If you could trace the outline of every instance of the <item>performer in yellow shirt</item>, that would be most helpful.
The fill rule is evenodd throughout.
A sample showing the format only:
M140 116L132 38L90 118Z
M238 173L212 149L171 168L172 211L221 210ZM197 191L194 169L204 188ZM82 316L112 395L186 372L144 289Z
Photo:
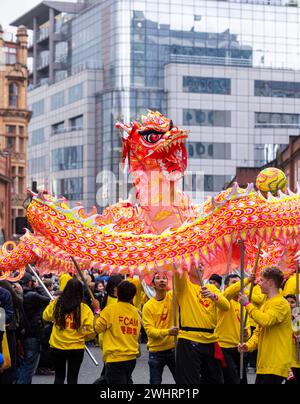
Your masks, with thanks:
M286 383L287 384L295 384L299 385L300 383L300 362L299 358L297 361L297 343L299 347L300 341L300 336L299 331L296 331L299 326L299 321L298 323L294 316L294 311L297 306L297 300L295 295L290 294L286 296L285 297L288 302L289 302L291 310L292 317L292 321L296 323L295 325L296 329L295 331L294 327L294 324L293 327L293 334L292 338L293 342L292 351L291 376L290 374Z
M72 278L67 283L61 295L47 306L43 313L43 320L55 323L54 324L49 342L52 350L55 372L55 379L54 384L64 384L66 373L66 364L67 366L67 384L77 384L78 376L84 353L84 348L85 340L93 339L95 336L93 325L94 321L94 316L92 311L87 305L83 303L83 286L77 278Z
M241 284L239 275L235 274L231 274L226 277L224 282L225 288L223 294L230 303L230 310L226 311L218 309L218 318L216 330L218 335L218 342L222 349L226 362L227 366L223 368L224 384L247 384L247 376L244 362L243 380L240 380L239 368L240 366L240 355L237 348L240 338L240 304L237 300ZM247 340L250 335L250 328L248 320L247 322L247 326L245 330L245 336ZM252 280L248 277L245 281L245 286Z
M253 318L258 325L250 340L239 346L239 350L245 352L258 348L256 384L281 384L284 379L288 376L292 358L292 326L290 308L288 303L279 292L281 286L283 281L283 273L277 267L271 267L266 269L261 273L260 282L261 292L267 295L267 299L259 311L251 302L250 304L247 297L244 293L239 295L239 302L245 306L249 316Z
M296 295L296 282L297 278L296 277L296 273L295 273L289 277L284 286L283 291L283 296L285 296L285 297L290 294L295 295ZM298 276L300 282L300 273Z
M171 372L175 381L175 343L174 336L178 335L178 327L173 326L173 310L172 293L171 291L167 293L167 287L168 279L165 273L155 273L152 283L156 293L155 297L153 297L143 306L143 324L148 337L149 362L150 376L150 384L161 384L163 371L164 367L167 366Z
M106 384L128 384L131 378L132 373L135 367L136 359L139 354L139 346L138 341L141 325L141 323L138 311L131 303L136 293L136 288L134 284L127 281L122 281L117 288L118 301L116 304L112 304L104 308L100 315L96 318L94 327L97 333L104 332L103 343L103 360L105 363L105 378ZM98 301L93 303L97 313L97 306Z
M215 357L222 354L220 348L216 343L218 339L216 331L217 315L217 308L229 311L230 305L228 301L214 285L207 284L206 286L201 287L197 278L192 268L188 276L186 272L180 277L178 273L174 274L176 296L179 306L179 329L178 342L176 352L176 382L180 384L219 384L223 384L223 375L220 361ZM193 276L193 282L188 278Z

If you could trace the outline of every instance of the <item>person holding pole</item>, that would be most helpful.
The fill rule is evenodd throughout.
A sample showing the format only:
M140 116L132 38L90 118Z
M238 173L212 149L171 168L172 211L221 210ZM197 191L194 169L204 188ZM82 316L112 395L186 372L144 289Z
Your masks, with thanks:
M67 366L67 384L77 384L79 372L84 355L84 349L85 341L95 338L94 327L94 316L92 310L83 301L83 285L76 277L68 281L61 295L57 299L52 301L45 309L43 315L44 320L54 323L49 342L52 350L52 354L54 362L55 374L54 384L64 384L66 373L66 364Z
M217 343L218 337L216 332L217 312L217 307L225 311L230 309L230 304L228 301L214 285L203 285L202 275L197 268L193 267L188 275L186 271L181 277L178 273L175 273L174 278L176 294L179 307L179 328L178 341L176 351L176 382L180 384L223 384L223 374L220 360L223 359L221 350Z
M239 301L244 307L251 318L253 318L258 325L252 337L245 343L238 344L238 348L240 352L248 352L258 348L256 384L280 384L288 375L292 359L292 324L289 304L279 292L281 286L283 281L283 274L280 269L273 267L268 267L260 274L260 286L263 293L267 295L267 299L260 310L250 303L247 296L241 292L239 295Z
M224 384L247 384L247 378L245 364L243 368L243 377L241 380L239 375L240 357L237 347L240 340L240 305L237 300L240 289L240 276L236 274L231 274L226 277L224 282L225 288L223 294L230 303L230 310L226 311L218 309L218 318L216 330L219 338L218 342L222 349L226 362L227 366L223 368ZM247 321L247 325L244 329L244 336L246 340L250 335L250 328ZM246 286L250 281L250 277L244 280Z
M173 310L172 291L167 292L168 277L165 273L158 272L155 273L152 281L156 294L156 295L146 302L143 308L143 323L148 339L149 360L150 378L150 384L162 384L162 376L164 367L167 366L171 372L175 381L175 338L178 334L178 327L175 327L173 323Z

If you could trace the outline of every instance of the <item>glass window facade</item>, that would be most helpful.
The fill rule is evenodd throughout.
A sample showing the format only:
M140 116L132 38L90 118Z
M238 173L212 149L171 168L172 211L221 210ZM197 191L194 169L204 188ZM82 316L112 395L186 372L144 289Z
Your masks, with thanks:
M40 128L33 131L29 137L30 141L30 145L33 146L44 143L45 141L45 133L44 128Z
M67 198L68 200L72 201L76 200L78 201L83 199L83 178L81 177L76 177L74 178L55 179L53 182L53 187L55 195L59 196L63 196Z
M288 146L284 144L255 144L254 147L254 166L256 167L260 167L268 163L269 163L278 157L281 152Z
M17 127L16 125L6 125L5 128L6 134L15 135L16 135Z
M72 72L75 73L86 68L94 69L102 67L102 57L100 36L102 28L101 6L97 5L96 6L82 14L79 18L73 19L70 24L71 26L71 42L72 50L71 54ZM107 16L106 24L109 24L111 16Z
M52 125L52 129L51 134L54 135L60 134L64 132L65 132L65 130L64 121L57 123Z
M193 173L191 175L184 177L183 186L184 191L193 192L199 191L210 192L214 193L219 192L232 180L232 176L226 175L201 175Z
M255 96L268 97L294 98L300 98L300 82L267 81L259 80L255 80Z
M260 128L299 128L299 114L272 113L260 112L255 112L255 127Z
M32 112L32 116L35 117L39 116L40 115L44 114L44 100L40 100L32 104L31 108Z
M9 107L18 107L18 98L19 88L18 84L14 83L10 83L9 86Z
M81 169L83 166L83 146L71 146L73 147L60 148L52 151L52 172L74 169Z
M223 187L230 183L231 179L231 176L221 175L204 175L204 191L207 192L221 192L219 191L225 188Z
M46 169L47 156L42 156L28 160L28 169L31 174L32 175L40 173L44 173Z
M64 106L64 91L61 91L51 96L51 110L55 110L60 108Z
M231 92L231 79L221 78L198 77L192 76L183 76L183 91L193 93L216 94L220 94L229 95Z
M227 159L231 160L231 145L228 143L220 143L198 142L188 142L186 146L188 153L188 157L192 159Z
M80 100L83 98L83 84L81 83L72 87L68 89L68 100L69 104Z
M58 33L62 33L60 45L57 34L55 41L55 77L60 80L84 70L101 69L100 78L93 89L90 81L70 89L70 79L65 81L65 104L72 103L87 97L89 106L95 102L95 113L78 108L84 105L79 103L64 116L50 117L46 127L64 119L66 124L59 123L56 132L65 134L49 140L58 143L50 149L70 147L67 131L80 128L82 124L80 115L84 114L83 133L72 133L72 136L83 136L77 144L95 145L95 173L107 168L118 176L122 150L119 134L114 125L116 120L131 122L149 109L158 110L172 119L175 125L192 129L187 145L191 166L209 176L235 176L236 166L250 167L270 159L272 148L279 144L286 144L290 135L298 135L300 108L299 94L300 72L300 38L299 33L300 7L285 7L277 5L271 0L220 1L212 0L109 0L104 2L95 1L94 6L86 9L74 18L67 21L56 16ZM256 149L262 145L275 145L267 147L267 157ZM38 78L48 79L46 68L38 71ZM51 95L63 89L61 81ZM39 57L48 53L40 47ZM206 190L215 189L214 185L205 187ZM51 102L45 101L45 106L51 106ZM76 83L84 82L78 77ZM90 175L83 171L82 177ZM42 125L38 121L34 128Z
M191 126L209 126L230 127L231 125L231 111L206 110L188 109L183 109L183 124Z
M69 122L69 126L70 130L82 130L83 128L83 115L81 115L70 119Z
M7 64L15 64L17 60L17 51L16 47L10 47L6 46L5 48L4 46L4 63Z

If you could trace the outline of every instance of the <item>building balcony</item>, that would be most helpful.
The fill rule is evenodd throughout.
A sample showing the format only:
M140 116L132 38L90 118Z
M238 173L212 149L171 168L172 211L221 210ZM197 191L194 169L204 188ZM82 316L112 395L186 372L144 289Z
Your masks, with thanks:
M49 28L46 28L39 30L37 34L37 42L40 43L44 41L49 40Z
M49 56L47 56L40 58L38 61L37 66L37 70L41 70L44 69L49 68Z

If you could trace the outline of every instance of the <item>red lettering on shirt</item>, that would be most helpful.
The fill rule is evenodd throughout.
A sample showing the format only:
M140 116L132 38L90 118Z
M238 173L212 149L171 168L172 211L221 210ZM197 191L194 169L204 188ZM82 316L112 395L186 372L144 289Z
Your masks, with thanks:
M73 318L71 314L67 314L69 315L66 315L65 320L66 318L66 327L64 328L69 329L76 329L75 323L73 322Z

